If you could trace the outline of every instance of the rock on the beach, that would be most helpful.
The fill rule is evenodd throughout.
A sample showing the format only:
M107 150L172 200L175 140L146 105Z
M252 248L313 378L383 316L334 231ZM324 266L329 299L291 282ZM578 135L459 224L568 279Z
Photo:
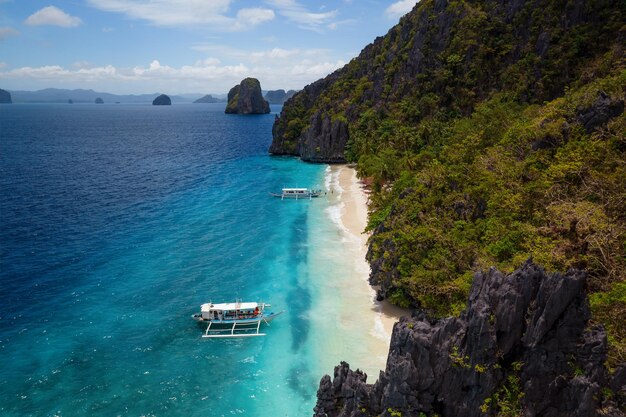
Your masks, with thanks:
M472 417L495 416L507 409L510 415L562 417L624 416L620 409L625 403L626 371L622 365L611 377L604 365L607 352L607 338L603 327L589 325L590 312L584 289L587 274L573 269L564 274L549 274L530 261L508 276L494 269L475 275L467 308L459 317L434 320L421 313L411 318L402 318L394 327L386 368L374 385L368 385L362 372L351 370L345 362L335 368L334 377L324 376L319 384L315 417L356 416L417 416Z
M270 112L269 103L263 98L260 83L256 78L246 78L238 85L233 87L228 94L228 103L225 110L225 113L230 114L265 114Z
M171 101L170 97L164 94L161 94L153 100L153 105L171 105Z

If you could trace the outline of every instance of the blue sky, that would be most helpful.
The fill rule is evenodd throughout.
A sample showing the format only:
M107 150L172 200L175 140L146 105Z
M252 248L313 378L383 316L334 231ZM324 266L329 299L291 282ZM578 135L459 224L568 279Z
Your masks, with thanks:
M259 79L263 89L299 89L344 65L377 36L383 35L407 12L415 5L416 0L338 0L322 2L294 0L0 0L0 88L11 90L35 90L48 87L63 88L83 88L115 93L225 93L242 79L251 76Z

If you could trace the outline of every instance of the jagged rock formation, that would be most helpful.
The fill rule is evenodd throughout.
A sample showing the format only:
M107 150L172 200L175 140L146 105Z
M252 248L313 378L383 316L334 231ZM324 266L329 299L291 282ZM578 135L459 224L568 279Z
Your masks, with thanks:
M228 94L228 103L225 110L225 113L230 114L265 114L270 112L269 103L263 98L260 83L256 78L246 78L238 85L232 88Z
M589 133L593 132L597 127L605 125L611 119L620 115L624 112L624 100L612 100L605 92L601 91L595 103L590 108L584 109L580 109L578 113L578 119L583 125L588 134Z
M164 94L161 94L153 100L152 104L155 105L171 105L171 101L170 97Z
M218 98L213 97L212 95L208 94L194 101L193 103L205 103L203 104L210 103L218 103L223 102L223 100Z
M331 86L335 80L339 78L340 70L325 78L307 86L285 102L281 115L277 117L272 129L273 139L269 152L276 155L298 155L305 161L316 162L341 163L346 162L344 150L349 137L348 124L344 118L331 118L330 114L322 109L313 110L315 101L321 96L325 89ZM289 111L296 111L299 115L290 118Z
M102 98L101 97L97 97L95 100L95 104L104 104L104 102Z
M344 150L348 136L348 128L346 122L339 120L333 120L329 115L318 112L312 117L310 127L306 131L302 142L298 142L295 148L291 148L285 143L274 140L270 148L270 153L278 155L284 154L291 155L295 154L300 156L304 160L311 162L342 163L346 162L344 155ZM276 138L278 126L275 122L273 129L274 136Z
M0 103L7 104L13 103L12 102L12 100L10 92L6 91L7 90L0 89Z
M294 90L290 90L286 92L282 89L277 90L271 90L266 93L264 97L270 104L283 104L287 100L293 96L297 92Z
M467 308L460 317L432 320L422 315L402 319L394 327L386 368L374 385L366 385L366 376L360 371L352 371L345 362L335 368L334 381L327 375L321 379L315 417L402 416L478 417L483 416L540 416L561 417L624 416L619 410L626 405L626 365L622 364L612 377L606 370L607 340L603 327L589 325L590 313L585 293L586 273L572 269L564 274L547 274L539 267L529 261L507 277L495 269L475 275Z

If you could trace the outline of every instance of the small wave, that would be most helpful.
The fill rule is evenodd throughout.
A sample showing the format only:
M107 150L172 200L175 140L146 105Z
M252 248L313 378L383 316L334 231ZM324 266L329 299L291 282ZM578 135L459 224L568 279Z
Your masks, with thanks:
M382 313L377 313L374 322L374 326L370 333L373 336L381 340L385 341L390 342L392 336L386 332L382 319Z
M325 168L324 179L324 183L326 191L331 189L332 177L332 170L330 165L329 165Z

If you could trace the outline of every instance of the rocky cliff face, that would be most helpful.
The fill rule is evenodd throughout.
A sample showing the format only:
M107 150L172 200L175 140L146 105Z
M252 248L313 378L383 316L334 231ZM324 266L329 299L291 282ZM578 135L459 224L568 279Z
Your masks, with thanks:
M12 100L11 95L8 91L1 89L0 90L0 103L6 103L4 104L12 103Z
M263 98L260 84L258 80L254 78L246 78L238 85L232 88L228 94L228 103L225 110L225 113L230 114L266 114L270 112L269 103Z
M590 313L585 293L585 272L572 270L564 274L548 274L530 261L507 277L495 269L475 275L467 309L457 318L433 320L421 315L403 319L394 327L386 369L372 386L366 383L367 376L360 371L352 371L345 362L335 368L334 379L327 375L321 379L315 411L315 417L353 416L438 416L442 417L517 416L585 417L590 416L622 416L626 400L626 365L622 364L612 376L604 366L607 352L607 339L603 328L589 324Z

